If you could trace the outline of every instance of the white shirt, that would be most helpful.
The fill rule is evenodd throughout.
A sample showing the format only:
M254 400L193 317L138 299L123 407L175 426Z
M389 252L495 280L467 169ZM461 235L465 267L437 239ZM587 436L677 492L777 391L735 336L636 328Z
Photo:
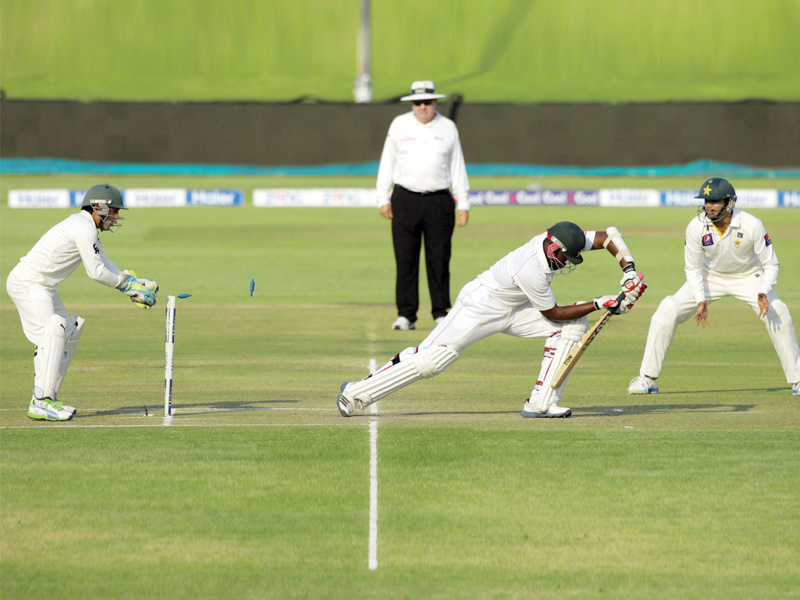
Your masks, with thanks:
M498 261L489 269L478 276L475 280L492 291L491 297L506 306L515 307L529 301L536 310L545 311L556 306L556 297L550 286L554 273L550 267L543 248L543 243L547 235L546 232L533 238L527 243L507 255ZM590 250L594 242L596 231L583 232L587 239L584 251Z
M80 211L54 226L44 234L27 255L21 258L19 262L26 266L33 282L50 287L55 287L72 274L82 261L90 278L110 287L120 287L123 283L119 268L105 256L92 215L85 211Z
M412 111L395 118L390 126L381 157L377 180L377 195L379 208L390 203L392 184L398 184L411 191L422 193L451 188L458 210L469 210L469 186L464 159L456 126L454 122L436 112L433 119L427 125L419 122Z
M705 301L704 282L709 273L728 278L744 278L763 269L763 275L760 292L766 294L771 292L778 279L779 265L772 243L761 221L749 213L734 209L731 222L723 235L704 215L693 219L686 228L685 247L685 266L686 278L696 302Z

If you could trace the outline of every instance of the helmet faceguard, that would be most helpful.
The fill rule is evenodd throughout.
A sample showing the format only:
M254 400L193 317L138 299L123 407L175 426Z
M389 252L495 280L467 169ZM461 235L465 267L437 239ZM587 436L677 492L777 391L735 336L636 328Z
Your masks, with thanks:
M546 250L547 258L556 275L563 275L571 273L577 265L582 263L583 259L580 255L584 249L586 240L583 230L572 222L560 222L548 229L547 236L549 243ZM562 251L567 262L563 262L557 258L558 249Z
M128 210L124 205L121 192L116 188L108 184L100 184L94 186L87 191L83 199L82 207L91 207L93 213L98 215L100 219L100 230L114 232L122 226L123 217L118 214L120 210ZM111 209L115 209L114 215L116 216L114 223L109 225L107 229L102 228L106 222L107 217L111 214Z

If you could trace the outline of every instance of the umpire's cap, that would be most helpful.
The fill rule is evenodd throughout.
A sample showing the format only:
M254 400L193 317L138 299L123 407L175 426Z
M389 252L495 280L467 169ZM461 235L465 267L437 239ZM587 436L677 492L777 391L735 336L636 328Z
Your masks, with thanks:
M583 230L577 225L571 222L561 222L554 225L548 229L548 238L557 243L561 248L569 262L575 265L581 264L584 261L580 254L585 248L586 239Z
M99 184L90 188L84 196L82 206L96 206L101 205L109 208L122 209L127 210L123 202L123 198L119 189L109 184Z
M711 178L704 183L698 194L695 198L700 198L706 200L719 200L736 199L736 193L732 185L725 178Z

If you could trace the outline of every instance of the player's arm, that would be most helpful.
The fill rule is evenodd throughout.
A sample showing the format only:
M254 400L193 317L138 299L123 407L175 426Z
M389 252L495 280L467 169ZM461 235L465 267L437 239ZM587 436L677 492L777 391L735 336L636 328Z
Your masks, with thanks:
M75 242L88 276L92 279L100 283L109 287L118 287L120 283L120 271L105 257L96 231L92 225L90 230L80 232L75 238ZM106 261L112 265L110 267Z
M625 292L625 305L630 309L646 290L647 286L643 281L644 276L637 273L634 258L623 237L617 228L612 226L607 228L606 232L595 231L591 250L605 248L618 262L623 273L620 283L621 292Z
M376 194L378 210L382 216L388 219L392 219L391 197L394 171L396 160L396 144L392 134L392 126L387 135L380 160L376 185Z

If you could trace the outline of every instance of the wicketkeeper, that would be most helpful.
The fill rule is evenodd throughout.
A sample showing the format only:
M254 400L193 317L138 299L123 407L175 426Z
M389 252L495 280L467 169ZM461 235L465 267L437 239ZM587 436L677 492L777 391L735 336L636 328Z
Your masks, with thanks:
M462 289L450 313L418 347L411 347L396 355L376 373L358 382L342 384L337 403L340 413L345 417L418 380L438 375L457 360L460 352L475 342L497 333L527 338L546 338L544 354L538 379L522 411L522 417L569 417L572 410L558 405L568 378L555 390L551 385L560 364L588 329L588 313L609 308L616 314L626 314L647 287L637 274L633 258L622 236L614 226L605 231L584 231L572 222L560 222L500 260ZM619 261L623 274L620 285L625 295L620 302L617 294L598 297L591 301L560 307L550 286L553 276L570 272L583 261L582 252L605 248Z
M131 271L122 271L104 254L98 232L118 230L123 220L118 211L125 209L120 191L109 184L99 184L89 189L84 197L81 212L72 215L49 230L9 274L7 281L7 291L17 308L25 335L34 345L34 389L28 412L30 419L60 421L70 420L76 412L75 408L59 402L57 396L77 347L84 325L84 319L67 311L58 293L58 285L74 272L82 261L89 277L102 284L118 289L128 295L137 306L148 309L155 305L158 286L155 281L137 278Z

